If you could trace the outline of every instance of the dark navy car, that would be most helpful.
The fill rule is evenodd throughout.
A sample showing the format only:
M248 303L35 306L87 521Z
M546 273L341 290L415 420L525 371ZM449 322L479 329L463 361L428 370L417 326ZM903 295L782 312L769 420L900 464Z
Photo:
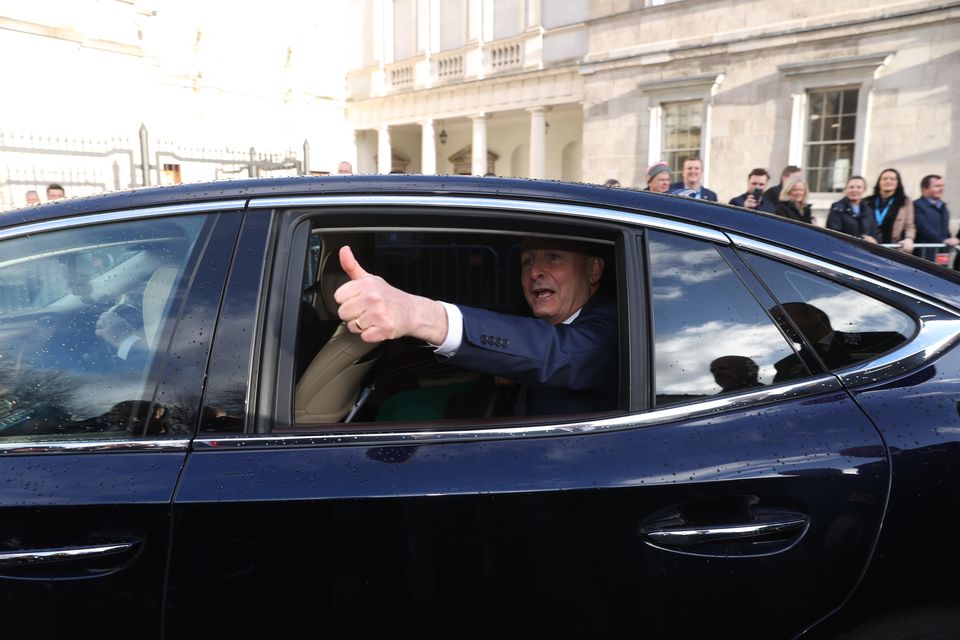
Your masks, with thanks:
M386 176L286 179L171 187L66 201L0 216L0 623L4 637L371 637L944 637L960 627L960 348L960 277L928 262L773 216L689 199L618 189L500 179ZM348 244L365 269L412 293L511 314L527 313L519 285L520 240L531 236L595 242L605 254L603 295L616 303L618 322L617 408L608 412L525 417L508 387L442 361L423 343L403 338L374 348L341 327L332 293L344 280L336 252Z

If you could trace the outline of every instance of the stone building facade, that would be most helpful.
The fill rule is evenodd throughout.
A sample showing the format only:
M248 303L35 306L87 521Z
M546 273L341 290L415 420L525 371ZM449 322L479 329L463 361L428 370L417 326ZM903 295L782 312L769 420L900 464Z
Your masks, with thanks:
M744 191L749 169L766 166L775 177L787 163L802 166L813 189L814 207L823 210L850 175L863 174L871 185L884 167L899 168L909 195L919 197L919 180L929 172L945 176L949 190L960 185L960 2L850 0L846 2L751 0L351 0L357 32L348 75L347 119L354 132L359 170L503 175L598 182L617 177L624 185L643 186L647 166L664 158L677 168L685 156L703 157L706 184L726 200Z

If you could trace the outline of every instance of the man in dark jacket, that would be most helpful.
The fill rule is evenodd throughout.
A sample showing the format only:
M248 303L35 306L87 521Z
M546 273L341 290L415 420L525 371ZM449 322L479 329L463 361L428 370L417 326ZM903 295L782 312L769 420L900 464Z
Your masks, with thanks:
M669 192L672 193L685 190L689 190L695 192L690 197L717 202L718 198L716 193L702 185L702 159L694 157L684 159L682 167L683 179L684 180L670 184Z
M865 179L860 176L853 176L847 180L844 198L832 204L827 219L827 228L869 241L876 243L879 233L870 203L862 199L867 187Z
M748 187L746 192L730 200L730 204L746 208L773 213L776 208L776 201L766 198L763 193L769 178L768 172L763 168L754 168L748 176Z
M950 218L950 213L946 204L942 199L944 192L944 179L938 175L927 175L922 179L921 184L922 197L914 201L915 221L917 232L916 243L943 243L950 247L960 244L960 240L952 236L949 228ZM939 250L932 248L921 248L916 250L915 254L933 260Z

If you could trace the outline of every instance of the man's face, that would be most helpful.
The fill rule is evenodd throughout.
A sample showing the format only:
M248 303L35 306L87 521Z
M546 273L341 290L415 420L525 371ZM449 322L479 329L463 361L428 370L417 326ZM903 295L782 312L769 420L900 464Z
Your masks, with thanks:
M339 163L337 171L338 174L344 174L344 175L353 173L352 169L352 165L348 162L344 161Z
M62 199L65 197L65 193L63 189L47 189L47 200L50 201Z
M40 198L37 192L31 190L26 193L26 204L30 205L40 204Z
M752 193L755 189L765 190L768 180L768 176L764 175L751 175L748 179L747 192Z
M527 302L536 317L544 319L553 324L560 324L584 305L597 288L602 273L603 261L597 257L589 257L572 251L548 249L531 249L523 252L521 259L521 284Z
M698 186L702 172L702 165L700 159L695 159L693 160L686 160L683 165L683 172L684 182L686 186Z
M922 190L923 196L933 200L939 200L943 198L944 192L944 181L941 177L940 179L932 179L927 188Z

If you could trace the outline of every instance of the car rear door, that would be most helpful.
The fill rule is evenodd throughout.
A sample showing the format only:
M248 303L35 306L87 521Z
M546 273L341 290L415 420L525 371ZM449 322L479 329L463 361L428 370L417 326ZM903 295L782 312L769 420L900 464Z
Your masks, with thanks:
M29 271L29 278L16 280L21 295L3 297L0 346L5 357L0 372L3 417L0 440L0 624L4 637L51 637L89 633L104 637L159 637L170 526L170 502L195 428L209 343L240 220L242 202L133 211L74 219L36 229L10 229L0 241L0 279ZM124 322L145 324L134 341L149 344L137 361L134 346L124 354L100 341L98 314L118 309L113 283L123 280L132 287L123 305L137 311ZM26 239L26 249L11 244Z
M234 321L222 321L212 359L235 362L204 405L226 422L210 421L195 443L176 495L168 629L177 634L241 633L440 636L543 635L606 637L621 633L789 638L832 611L852 592L867 563L883 510L888 480L887 456L877 432L834 377L807 362L770 315L776 303L719 233L642 216L612 216L579 206L515 204L463 200L457 202L468 212L484 209L478 228L567 232L572 221L621 224L616 256L623 362L624 410L617 416L502 419L487 423L371 424L361 430L331 424L282 433L268 432L285 421L281 405L292 389L274 370L293 354L283 346L284 313L298 304L307 241L282 223L270 241L267 210L254 212L264 246L250 251L276 255L273 271L257 294L236 305ZM388 214L397 200L339 198L360 226L430 228L429 201L418 200L421 218ZM756 360L755 383L719 384L710 366L724 356ZM260 388L261 414L249 418L218 409L234 388ZM236 264L230 283L261 283L255 260ZM790 357L802 359L798 376L775 383L776 363ZM257 339L238 330L256 325L263 327ZM258 419L267 429L237 433ZM431 224L444 226L446 212Z

